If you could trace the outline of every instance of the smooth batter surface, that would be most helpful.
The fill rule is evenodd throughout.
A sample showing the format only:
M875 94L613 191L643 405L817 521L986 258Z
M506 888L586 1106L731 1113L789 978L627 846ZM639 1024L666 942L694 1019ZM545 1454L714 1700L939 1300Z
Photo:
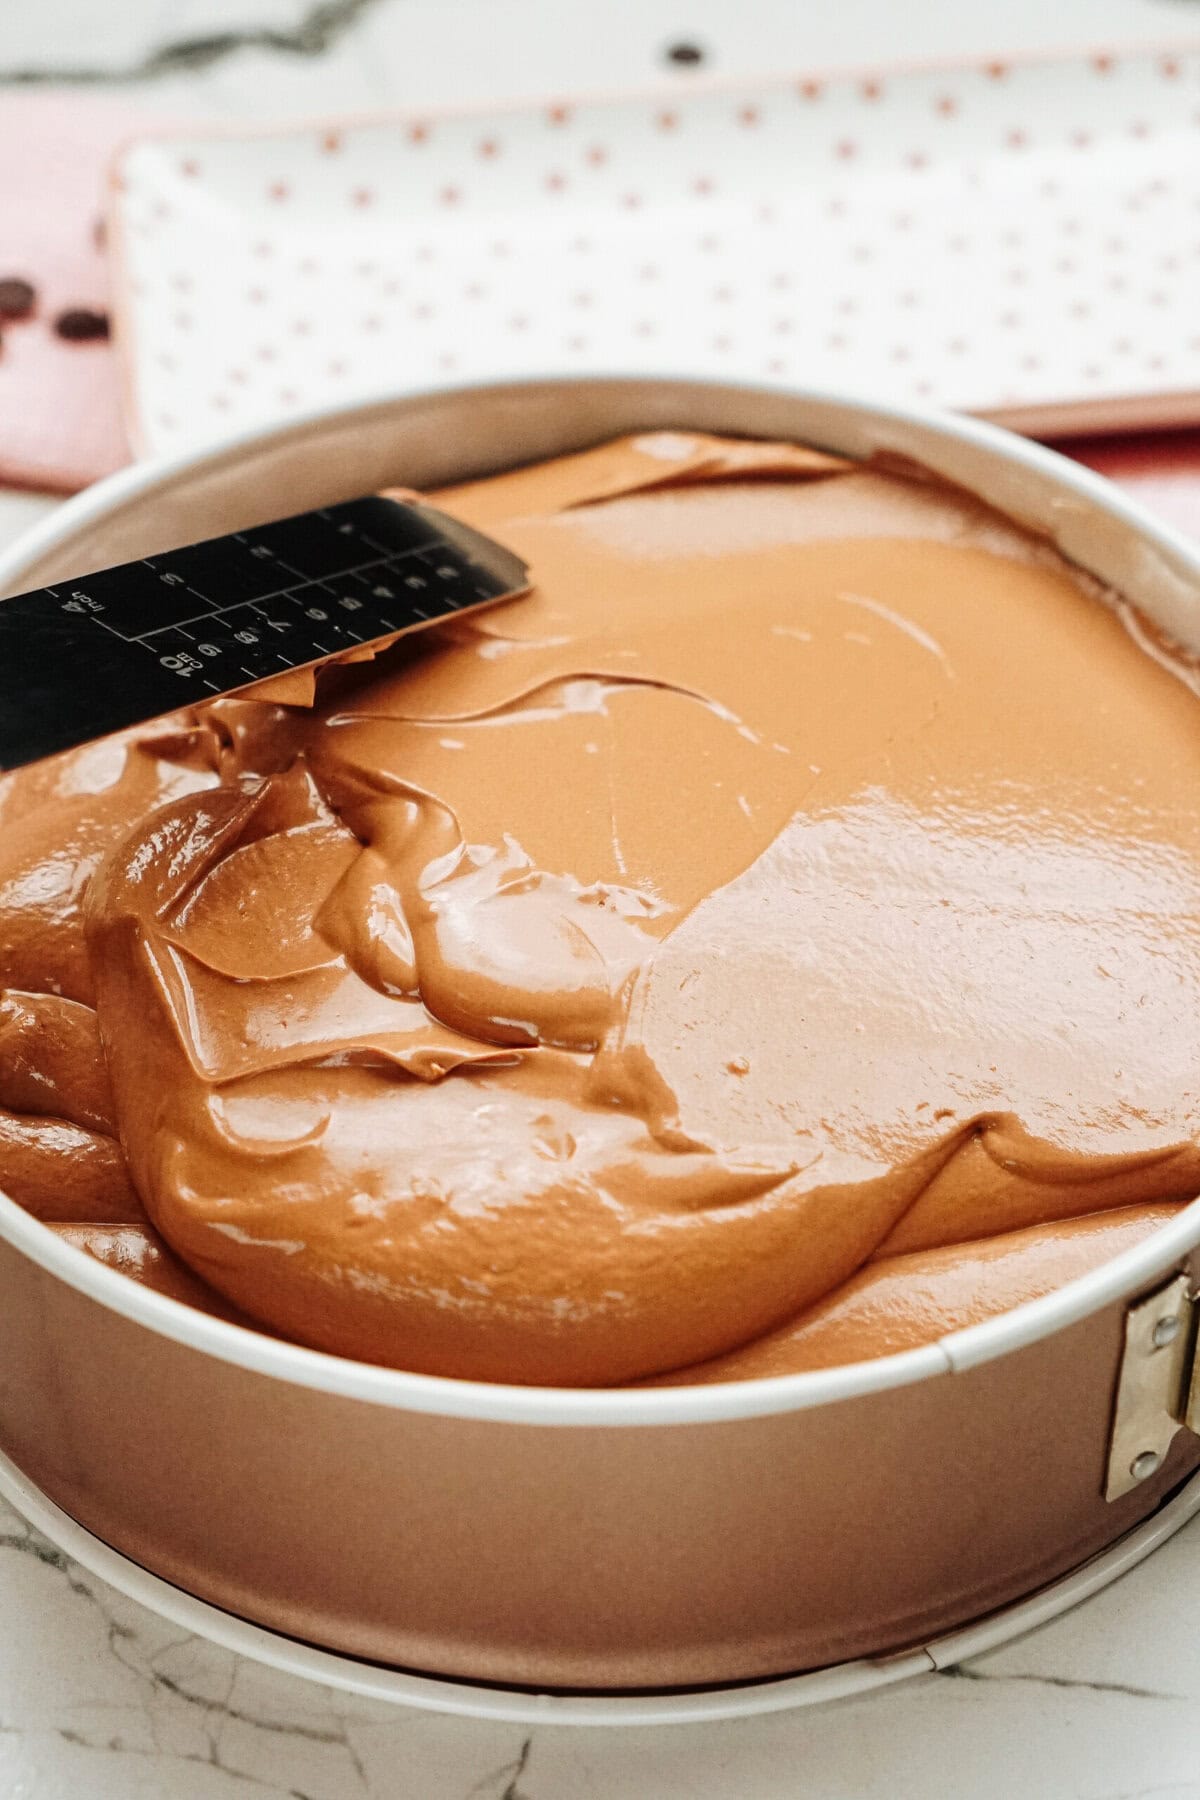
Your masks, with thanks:
M808 451L656 433L442 496L441 503L508 543L531 564L533 593L324 679L315 708L226 701L140 744L111 743L0 787L0 1186L47 1219L104 1226L76 1239L135 1273L169 1266L138 1205L189 1269L260 1324L315 1346L402 1367L464 1377L571 1385L745 1376L887 1353L1045 1291L1152 1230L1200 1185L1200 1100L1192 1041L1200 989L1200 742L1196 700L1050 552L947 489L856 470Z

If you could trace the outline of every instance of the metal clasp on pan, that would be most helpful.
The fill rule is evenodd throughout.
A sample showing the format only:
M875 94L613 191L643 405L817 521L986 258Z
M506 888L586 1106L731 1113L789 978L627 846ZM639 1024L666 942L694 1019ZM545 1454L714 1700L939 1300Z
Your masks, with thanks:
M1179 1428L1200 1432L1200 1373L1196 1365L1198 1306L1188 1275L1180 1274L1154 1293L1127 1309L1124 1348L1119 1374L1110 1438L1105 1500L1114 1501L1158 1473Z

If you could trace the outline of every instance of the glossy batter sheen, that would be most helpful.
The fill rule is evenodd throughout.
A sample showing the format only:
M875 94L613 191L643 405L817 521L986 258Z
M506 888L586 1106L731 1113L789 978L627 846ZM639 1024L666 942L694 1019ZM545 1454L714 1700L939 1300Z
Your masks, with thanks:
M321 1348L405 1368L489 1380L575 1385L737 1378L888 1353L1041 1293L1156 1229L1200 1184L1200 1100L1193 1044L1200 992L1200 744L1195 697L1053 553L945 487L857 469L807 450L657 433L455 491L440 503L501 538L530 562L532 594L409 641L372 666L328 674L311 710L265 694L0 784L0 1173L0 1185L103 1259L194 1301L205 1283L260 1325Z

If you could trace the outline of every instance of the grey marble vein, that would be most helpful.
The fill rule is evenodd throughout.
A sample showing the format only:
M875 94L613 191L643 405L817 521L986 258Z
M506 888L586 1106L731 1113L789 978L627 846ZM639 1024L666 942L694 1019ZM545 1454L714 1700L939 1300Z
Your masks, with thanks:
M1089 1679L1018 1671L993 1671L966 1663L932 1671L939 1677L984 1683L1014 1683L1038 1685L1059 1689L1090 1691L1101 1694L1113 1694L1133 1698L1184 1703L1193 1697L1116 1682L1094 1681Z
M0 84L23 85L53 84L58 85L126 84L151 82L162 77L200 74L244 50L258 50L305 58L319 57L331 49L367 12L382 5L385 0L315 0L292 27L252 26L189 36L158 44L127 64L111 68L87 65L55 67L22 66L0 70Z
M530 1734L523 1741L512 1777L503 1793L502 1800L528 1800L526 1796L519 1790L518 1783L527 1766L532 1748L533 1738Z
M475 1796L494 1796L494 1800L533 1800L520 1784L528 1765L533 1745L532 1732L524 1738L516 1758L484 1776L469 1789L467 1800L475 1800ZM493 1786L501 1781L506 1781L503 1789L496 1793Z
M191 1690L151 1665L148 1670L153 1684L189 1706L197 1706L207 1713L214 1713L264 1731L292 1736L318 1743L345 1746L349 1751L353 1762L357 1763L358 1773L362 1774L361 1764L347 1743L345 1729L337 1730L268 1718L232 1705L229 1700L215 1700Z
M218 1716L205 1722L203 1732L206 1746L204 1752L163 1747L151 1723L151 1744L137 1744L118 1734L109 1737L97 1736L67 1725L54 1728L51 1735L64 1743L94 1754L158 1762L167 1761L210 1768L238 1784L284 1800L319 1800L316 1795L298 1787L282 1785L226 1759L222 1747L223 1726L228 1717L245 1718L260 1729L288 1729L229 1711L219 1703L210 1703L205 1710ZM316 1733L304 1727L296 1727L295 1736L316 1737ZM230 1688L236 1678L236 1669L231 1669Z
M169 1751L132 1745L118 1739L106 1743L93 1740L68 1728L62 1728L53 1733L59 1740L94 1753L110 1753L125 1758L160 1761L165 1760L211 1768L230 1780L281 1800L319 1800L316 1795L295 1787L284 1787L266 1778L222 1761L215 1744L208 1755L192 1752Z
M31 1528L27 1526L24 1532L8 1532L0 1534L0 1551L13 1550L61 1573L72 1591L81 1597L95 1602L96 1596L76 1567L64 1553Z
M365 1767L351 1738L348 1719L335 1715L335 1725L328 1726L278 1719L233 1704L232 1698L238 1675L238 1662L231 1661L226 1695L215 1698L193 1689L156 1666L161 1656L195 1639L188 1637L165 1646L144 1663L133 1663L112 1646L119 1661L143 1681L148 1681L151 1689L164 1694L201 1713L201 1727L209 1741L212 1765L227 1773L236 1773L220 1757L223 1736L228 1725L235 1722L269 1734L342 1750L358 1784L365 1792L368 1786ZM295 1789L278 1789L295 1800L309 1800L308 1796ZM121 1635L134 1640L135 1634L126 1630ZM511 1800L525 1800L520 1795Z

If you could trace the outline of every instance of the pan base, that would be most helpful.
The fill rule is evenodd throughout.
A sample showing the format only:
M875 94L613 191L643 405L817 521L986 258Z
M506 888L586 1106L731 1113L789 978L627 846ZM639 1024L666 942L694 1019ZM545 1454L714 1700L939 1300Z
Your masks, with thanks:
M1019 1636L1074 1607L1140 1563L1200 1511L1200 1472L1194 1473L1159 1509L1109 1548L1047 1587L924 1645L886 1657L862 1659L799 1675L718 1688L613 1694L534 1691L465 1682L374 1664L288 1638L209 1604L158 1577L104 1543L57 1506L6 1457L0 1453L0 1494L32 1525L81 1566L129 1598L184 1629L268 1667L366 1697L448 1714L522 1724L637 1726L688 1723L782 1711L842 1698L950 1667Z

